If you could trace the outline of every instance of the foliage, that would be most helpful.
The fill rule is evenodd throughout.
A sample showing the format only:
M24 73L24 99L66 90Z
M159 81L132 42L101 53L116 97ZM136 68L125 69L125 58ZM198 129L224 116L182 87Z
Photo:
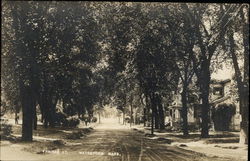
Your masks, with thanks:
M212 109L212 117L216 131L217 129L220 130L229 130L228 127L229 129L229 124L231 121L232 117L235 113L236 111L236 107L232 105L230 105L223 103L225 104L220 104L216 107Z
M3 25L2 44L3 50L1 67L1 84L8 109L13 109L17 111L22 107L24 123L23 129L29 129L34 120L36 105L39 105L44 120L44 125L64 124L68 126L75 126L79 123L78 119L87 114L90 119L95 111L101 111L105 105L112 104L125 114L132 114L132 110L152 117L157 124L157 119L164 124L164 112L171 102L173 91L177 90L180 79L187 104L195 103L196 98L192 93L190 84L197 83L200 91L203 104L203 136L207 136L208 132L209 88L212 58L218 56L221 50L229 50L227 40L223 41L224 36L229 33L229 26L233 24L234 20L230 18L238 14L237 5L225 4L162 4L136 3L59 2L42 2L38 1L22 2L4 1L3 6ZM56 104L62 103L62 113L56 113ZM194 72L198 82L193 81ZM239 41L236 46L244 46ZM243 34L237 33L241 39ZM31 136L33 131L28 131ZM78 118L73 118L76 114Z
M3 138L7 136L11 135L12 131L12 125L10 124L5 123L1 123L1 138Z

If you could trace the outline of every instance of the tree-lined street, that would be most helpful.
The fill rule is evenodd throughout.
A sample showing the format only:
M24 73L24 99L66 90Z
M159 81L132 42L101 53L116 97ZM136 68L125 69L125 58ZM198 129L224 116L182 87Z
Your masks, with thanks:
M97 126L93 132L86 137L80 140L70 142L74 145L67 145L61 148L53 150L45 150L43 154L26 154L26 160L33 160L94 160L98 161L100 160L107 161L111 160L118 161L157 161L176 161L174 160L183 161L206 161L210 160L217 161L229 161L229 158L224 158L206 157L205 155L198 153L182 149L176 146L171 146L170 144L145 137L145 134L132 130L128 127L124 127L123 125L112 122L106 122L102 124ZM3 154L2 159L7 160L11 159L12 160L20 159L19 156L8 155L7 150L4 146L1 154Z
M69 151L94 150L101 149L105 155L100 155L98 159L111 159L106 154L110 150L118 150L119 157L114 155L114 159L131 160L187 160L214 159L193 154L169 145L163 145L147 138L142 134L134 131L113 129L105 130L104 125L116 126L117 121L106 124L102 119L115 118L119 120L119 126L132 128L143 125L143 129L150 129L145 135L153 137L159 132L182 133L181 137L187 140L199 134L199 138L194 138L206 142L211 137L215 137L219 143L239 143L238 146L248 145L249 111L249 5L242 3L194 3L98 2L20 1L2 1L2 23L1 84L1 140L9 142L27 143L26 150L36 145L36 137L52 135L55 142L49 143L45 141L40 144L46 147L50 144L54 146L65 145L62 141L75 140L75 145L70 147ZM99 124L93 132L90 127L94 124ZM213 135L218 132L222 132L220 136ZM80 154L74 156L72 151L72 156L78 158ZM9 120L15 120L13 125ZM233 147L236 153L238 147Z

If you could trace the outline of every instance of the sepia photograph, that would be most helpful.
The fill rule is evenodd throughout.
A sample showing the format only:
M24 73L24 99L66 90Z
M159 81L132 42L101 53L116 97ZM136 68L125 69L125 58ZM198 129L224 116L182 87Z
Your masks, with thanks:
M20 1L2 0L1 5L1 77L0 128L0 161L7 161L125 161L248 161L249 113L249 3L192 3L174 2L92 1Z

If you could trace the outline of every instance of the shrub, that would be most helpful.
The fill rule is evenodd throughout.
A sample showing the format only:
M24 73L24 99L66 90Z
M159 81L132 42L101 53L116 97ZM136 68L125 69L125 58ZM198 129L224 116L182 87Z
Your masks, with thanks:
M80 121L77 117L72 116L72 117L67 118L67 126L70 127L77 127L75 126L79 125Z
M235 114L236 108L234 105L223 103L224 104L219 104L215 107L212 108L212 119L214 123L214 127L216 131L228 131L230 126L232 116Z
M59 126L61 125L65 126L67 120L65 119L67 119L66 114L65 114L61 112L56 112L55 117L55 124Z
M65 115L60 115L60 125L62 125L64 127L75 127L80 124L80 119L76 116L71 116L67 118Z
M189 123L188 128L189 131L192 132L200 130L199 129L199 125L198 125L195 123Z
M12 125L4 123L2 124L1 125L1 139L2 137L3 136L9 136L12 132Z

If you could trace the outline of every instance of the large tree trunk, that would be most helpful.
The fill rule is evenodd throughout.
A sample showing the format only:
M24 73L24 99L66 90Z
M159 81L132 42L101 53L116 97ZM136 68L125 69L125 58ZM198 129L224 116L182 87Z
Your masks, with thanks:
M235 47L236 47L233 36L233 32L232 31L229 35L230 48L230 52L231 54L234 67L236 80L238 89L239 99L240 113L241 117L240 128L240 139L239 143L244 144L248 144L248 138L249 114L249 93L248 82L243 83L245 82L242 81L247 81L248 76L247 73L244 73L246 78L242 79L242 77L240 69L238 63L237 57L235 51ZM248 68L248 69L244 69L244 72L249 72L249 67L245 67L245 61L249 62L248 61L249 57L244 57L244 68ZM247 55L247 53L244 54ZM247 52L249 51L244 51ZM249 65L248 63L247 66Z
M50 114L51 112L49 107L49 103L47 97L48 96L44 94L42 102L44 111L44 122L43 123L45 128L48 128L50 118Z
M45 107L44 110L44 121L43 122L44 128L48 128L48 123L49 117L48 119L49 115L49 109Z
M37 130L37 116L36 107L35 105L34 111L34 115L33 126L34 130Z
M241 120L240 143L243 144L248 144L248 138L249 132L248 134L249 126L249 13L246 14L246 17L244 13L244 8L242 7L240 11L240 15L242 20L243 26L243 32L242 30L243 36L244 56L243 79L242 88L238 91L241 93L240 102L240 107L242 122ZM249 11L249 7L245 7L246 11Z
M153 99L154 95L153 93L151 97L150 95L151 109L151 134L153 135L154 134L154 130L155 118L155 107L156 109L155 105L156 107L155 103L154 98Z
M181 94L182 106L182 111L181 115L182 113L182 118L183 122L182 125L183 135L186 136L188 135L188 122L187 113L188 115L187 110L187 86L185 85L183 85L183 90Z
M157 101L159 116L159 126L161 130L165 129L165 117L163 108L162 104L161 97L160 95L157 95L158 99L157 97Z
M161 130L165 129L165 121L163 108L162 104L160 104L158 105L159 113L159 127Z
M51 101L49 103L48 101L49 115L48 120L49 126L53 128L54 127L55 127L54 121L54 117L53 117L55 112L55 108L54 110L53 105Z
M131 105L130 114L130 128L132 126L133 118L133 111L132 102L131 104L130 107Z
M209 125L208 127L209 119L209 111L210 107L209 102L209 95L210 77L210 68L209 70L210 64L210 59L208 58L206 58L206 53L203 53L202 56L204 58L201 58L201 69L200 67L199 71L197 67L194 68L198 81L199 88L201 100L202 100L201 107L202 113L201 132L201 138L208 138L209 136ZM191 58L194 60L195 60L195 58ZM193 63L196 64L198 63ZM203 52L205 52L204 50Z
M31 87L24 86L22 83L21 88L21 94L20 92L22 99L21 97L22 109L23 114L22 121L22 140L25 141L32 141L33 131L32 125L33 123L33 100L32 91Z
M209 121L209 114L208 116L209 108L209 102L208 98L209 94L207 91L209 90L208 88L203 90L205 91L203 92L201 98L202 96L202 116L201 129L202 127L201 132L201 137L203 138L207 138L209 135L209 129L208 125Z
M154 113L152 109L151 118L151 133L153 136L154 132Z
M240 111L241 115L240 132L240 142L238 143L243 144L248 144L248 136L249 132L248 134L249 126L249 97L248 99L247 93L245 93L246 95L245 95L241 98L240 99L240 106L241 110Z
M145 123L148 128L150 124L149 119L150 121L150 103L149 98L150 97L146 96L146 109L145 113L146 111L145 118L146 120Z
M45 105L45 114L44 112L45 116L45 120L44 124L45 128L47 128L49 124L50 127L55 127L55 119L56 109L56 105L58 100L55 96L55 98L53 98L51 91L50 94L48 92L44 98L46 99L42 101L46 101L44 105Z
M204 88L202 94L202 119L201 128L202 128L201 132L201 136L202 138L206 138L209 137L209 125L208 127L209 121L209 114L208 116L209 110L209 84L208 85L204 83L202 84L204 84Z
M146 115L147 111L146 113L146 108L144 108L143 111L143 126L146 127Z
M155 125L155 129L159 129L159 115L156 102L154 104L154 108L153 106L154 110L154 115Z
M153 116L154 120L154 123L155 129L159 129L159 115L157 106L158 104L157 103L156 94L153 94L152 96L151 103L152 107L152 111L154 118Z
M210 107L209 102L209 97L210 79L211 79L210 76L209 66L210 64L208 60L207 59L202 62L201 67L202 69L199 78L200 88L202 103L202 113L201 134L201 138L208 138L209 136L209 123L210 119L209 118L209 111Z
M51 106L51 113L49 122L50 126L51 127L55 127L55 121L56 107L57 101L58 101L56 97L54 100L52 100L50 108Z

